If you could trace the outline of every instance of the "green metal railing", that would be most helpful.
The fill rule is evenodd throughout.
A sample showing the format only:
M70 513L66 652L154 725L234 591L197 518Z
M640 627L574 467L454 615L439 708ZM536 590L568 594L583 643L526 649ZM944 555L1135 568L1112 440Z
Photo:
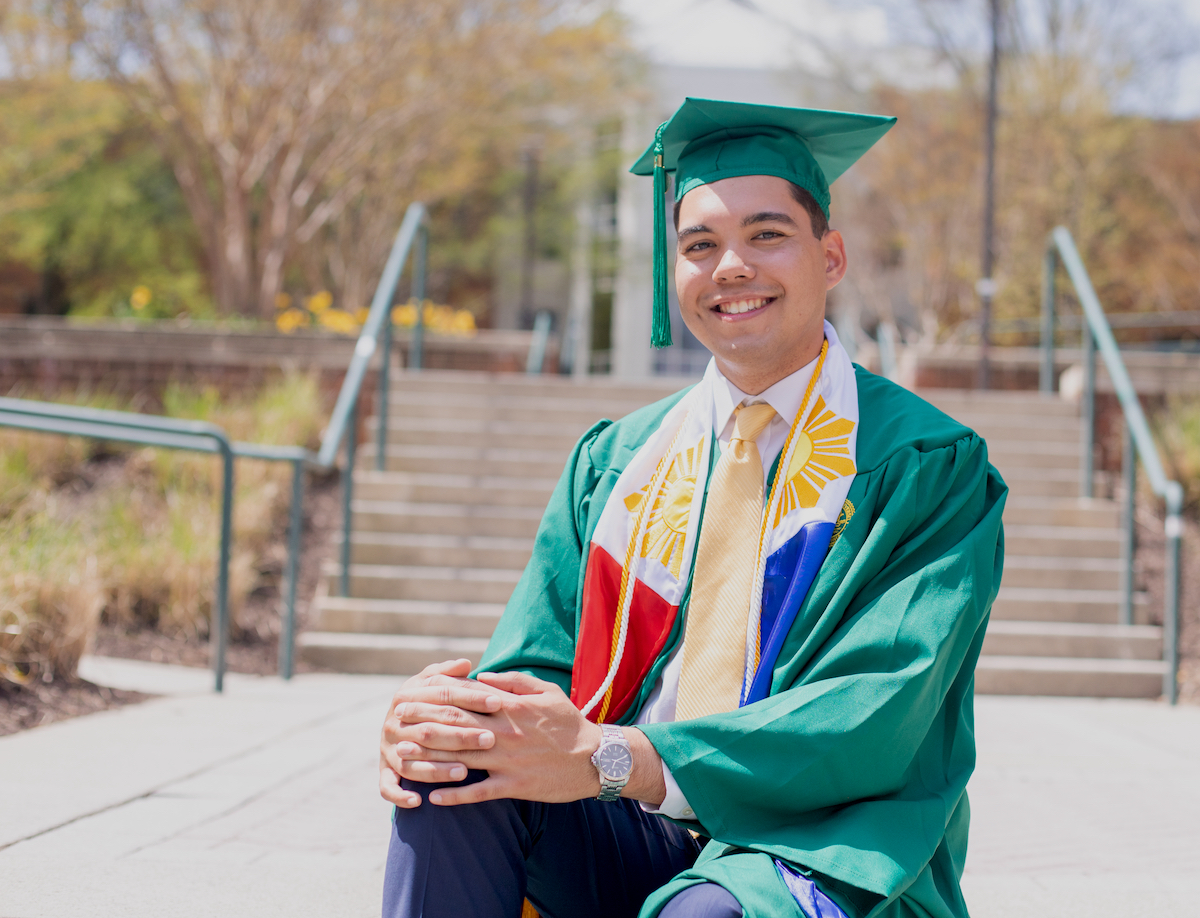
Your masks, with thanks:
M279 650L279 673L288 680L293 672L296 588L302 516L304 468L316 455L299 447L268 446L232 442L220 427L208 423L18 399L0 398L0 426L23 430L199 452L219 453L223 461L220 541L213 621L210 630L215 691L223 691L226 649L229 635L228 575L231 552L235 457L290 462L293 466L293 483L288 530L288 552L285 570L285 608Z
M209 633L215 692L223 691L229 628L229 565L231 553L235 458L288 462L292 465L292 491L289 510L287 562L285 567L284 610L279 647L279 674L289 680L294 670L295 605L302 526L304 475L307 468L327 469L334 466L343 440L347 443L343 477L343 532L340 585L342 596L348 593L352 513L353 471L356 451L358 405L365 376L383 335L379 383L379 419L376 464L382 470L386 453L389 373L392 342L391 304L404 267L415 246L416 254L412 287L418 315L410 347L409 369L421 368L424 331L423 309L428 235L428 213L419 201L408 208L386 264L317 454L298 446L277 446L231 442L223 429L210 423L18 399L0 398L0 426L70 436L220 454L223 460L220 541L214 619Z
M1121 606L1121 623L1132 624L1133 588L1134 519L1137 461L1141 462L1153 492L1164 500L1166 509L1164 528L1166 539L1165 585L1163 631L1165 671L1163 693L1168 702L1175 705L1178 695L1179 641L1179 588L1183 490L1180 484L1167 478L1139 400L1102 307L1068 229L1059 226L1048 236L1043 275L1040 390L1046 394L1054 391L1054 346L1057 266L1061 262L1075 290L1083 310L1083 380L1080 493L1083 498L1093 497L1096 369L1097 347L1104 361L1124 415L1125 424L1122 480L1124 493L1122 556L1124 566Z

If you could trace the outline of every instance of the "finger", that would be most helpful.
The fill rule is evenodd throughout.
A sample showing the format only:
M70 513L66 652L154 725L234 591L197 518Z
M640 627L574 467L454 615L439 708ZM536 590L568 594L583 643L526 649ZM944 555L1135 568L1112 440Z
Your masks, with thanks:
M496 743L493 731L475 728L457 727L434 722L423 722L405 726L396 731L397 741L414 743L426 749L454 751L490 749Z
M445 677L438 677L439 683L412 688L397 694L394 699L395 707L411 702L450 706L477 713L494 713L501 708L501 699L496 690L477 683L445 680Z
M508 782L503 777L488 777L482 781L457 787L438 788L429 793L429 802L439 806L453 806L503 798L509 796L504 790Z
M426 761L438 763L461 763L469 767L479 767L480 757L487 754L486 750L473 751L469 750L445 750L425 747L409 741L402 741L389 750L390 755L396 758L388 760L397 763L412 761Z
M403 778L429 784L464 780L467 775L467 767L459 762L437 762L413 760L405 760L401 774Z
M472 667L471 660L464 658L447 661L426 666L420 674L421 677L428 678L440 675L444 675L460 677L466 677L470 672Z
M503 673L480 673L477 680L483 684L492 686L513 694L534 694L543 693L554 687L553 683L545 682L523 673L515 672Z
M400 784L399 775L389 767L381 767L380 774L380 793L385 800L394 805L405 809L417 807L422 803L420 795L403 789Z

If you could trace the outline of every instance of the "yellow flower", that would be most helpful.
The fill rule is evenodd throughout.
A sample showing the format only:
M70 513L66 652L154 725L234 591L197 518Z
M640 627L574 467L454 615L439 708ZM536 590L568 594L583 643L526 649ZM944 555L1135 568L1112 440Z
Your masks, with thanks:
M284 291L276 294L274 301L276 309L281 311L286 309L291 305L292 297Z
M332 295L327 291L323 290L308 298L305 304L307 309L315 315L319 315L325 312L332 306L333 300Z
M369 308L365 307L360 307L353 313L356 321L361 325L365 324L370 314Z
M453 331L462 335L473 335L477 329L473 313L465 309L456 311L454 318Z
M311 325L311 318L308 313L296 308L291 308L282 312L277 316L275 324L279 330L285 333L289 333L299 328Z
M358 331L359 325L350 313L340 310L328 310L322 312L319 317L320 325L342 334L353 334Z
M152 301L152 292L146 285L138 285L133 289L130 299L130 304L132 308L139 311L144 309Z
M392 314L394 324L402 327L406 327L410 328L415 326L417 317L416 308L412 302L394 308Z

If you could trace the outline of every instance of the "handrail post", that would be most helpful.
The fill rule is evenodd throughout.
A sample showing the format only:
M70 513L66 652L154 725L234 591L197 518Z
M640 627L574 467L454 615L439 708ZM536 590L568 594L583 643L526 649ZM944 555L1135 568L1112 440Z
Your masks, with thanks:
M1045 394L1053 393L1055 388L1054 372L1055 368L1055 337L1056 279L1057 259L1053 244L1047 245L1044 258L1041 323L1041 364L1039 378L1039 391Z
M393 335L393 324L390 309L382 327L381 364L379 374L379 392L377 408L378 418L376 444L375 467L377 471L385 471L386 447L388 432L389 399L390 383L389 377Z
M234 487L234 458L232 449L227 441L218 441L223 462L222 505L218 576L216 591L215 615L210 625L210 643L215 692L222 692L225 672L226 654L229 632L229 572L231 552Z
M1081 461L1081 497L1090 499L1093 495L1095 424L1095 381L1096 374L1095 341L1089 324L1085 321L1083 325L1083 340L1084 388L1082 402Z
M1183 500L1182 488L1178 482L1170 481L1168 485L1166 497L1166 515L1164 526L1166 539L1164 617L1164 660L1166 664L1164 675L1164 695L1169 704L1176 705L1178 698L1179 638L1180 545L1183 528L1181 512Z
M426 295L426 281L428 230L423 224L418 231L416 242L416 251L414 252L412 293L416 306L416 320L413 331L410 352L409 368L420 371L423 364L423 344L425 328L424 315L424 302Z
M1122 470L1123 488L1123 527L1121 553L1123 574L1120 613L1120 624L1125 625L1133 624L1134 563L1136 549L1135 514L1137 457L1130 424L1125 423L1123 435L1123 466Z
M352 519L353 477L356 458L358 404L356 400L349 415L346 436L346 466L343 482L343 527L340 557L341 564L339 596L349 596Z
M279 675L286 680L291 679L294 671L295 611L299 562L301 551L305 467L304 460L299 458L291 461L293 471L291 505L289 511L288 540L288 551L285 572L286 583L284 616L279 641Z

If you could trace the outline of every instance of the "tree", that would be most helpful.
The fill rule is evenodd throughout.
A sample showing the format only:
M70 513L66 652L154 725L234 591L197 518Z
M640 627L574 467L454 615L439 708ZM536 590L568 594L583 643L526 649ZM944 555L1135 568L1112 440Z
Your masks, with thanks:
M196 227L214 298L225 312L272 315L289 257L322 248L349 296L360 302L364 276L378 269L403 204L417 188L441 194L470 178L472 150L491 141L502 145L552 118L579 117L584 104L603 110L619 75L620 36L613 18L584 0L361 0L345 3L306 0L76 0L36 7L70 39L81 66L95 68L120 91L151 132L172 169Z

